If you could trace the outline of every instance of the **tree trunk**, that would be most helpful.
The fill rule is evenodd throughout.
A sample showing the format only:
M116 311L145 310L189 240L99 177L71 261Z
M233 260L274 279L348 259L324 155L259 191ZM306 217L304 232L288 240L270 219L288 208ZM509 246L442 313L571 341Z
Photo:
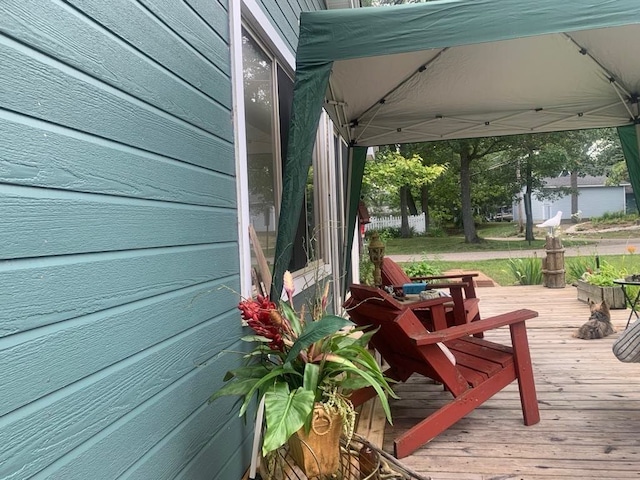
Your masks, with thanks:
M517 200L518 222L518 233L521 234L524 232L526 219L525 215L523 212L523 197L521 189L520 189L517 195ZM518 165L516 171L516 176L518 184L521 185L521 177L520 162L518 159Z
M572 171L570 174L570 186L572 190L571 195L571 215L577 214L578 210L579 210L578 205L578 193L577 189L578 185L578 176L577 172Z
M401 221L401 238L410 238L410 231L408 219L408 194L409 186L402 186L400 189L400 199Z
M421 208L424 215L424 220L425 234L429 232L430 225L429 202L429 192L428 185L424 184L421 187Z
M463 149L460 153L460 159L461 163L460 170L461 196L462 217L464 234L466 243L479 243L480 241L476 231L471 202L471 189L470 168L471 160L469 151Z
M533 189L532 184L533 183L532 176L531 164L529 159L527 159L525 170L525 178L526 184L524 200L524 204L526 220L525 238L528 242L532 242L534 240L533 227L532 204L532 193Z

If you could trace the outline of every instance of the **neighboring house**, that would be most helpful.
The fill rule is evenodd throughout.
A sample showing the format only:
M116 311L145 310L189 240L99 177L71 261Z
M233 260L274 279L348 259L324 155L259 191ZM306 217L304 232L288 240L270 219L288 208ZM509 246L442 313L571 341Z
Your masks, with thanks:
M633 192L628 184L609 186L605 184L606 176L585 176L578 178L578 209L582 218L587 219L601 216L605 213L626 212L629 195L633 198ZM532 210L534 223L543 221L554 216L558 210L563 212L562 220L571 220L571 195L566 195L559 198L538 200L534 195L532 199ZM545 189L553 190L562 187L570 187L570 175L546 179ZM524 207L516 203L513 209L514 221L518 221L524 214Z
M325 0L67 0L5 0L0 7L0 253L0 478L10 480L37 478L73 480L122 479L158 480L239 479L247 467L253 426L238 418L233 397L209 405L207 399L221 385L224 372L240 364L240 337L245 334L236 305L241 295L252 295L252 251L247 231L254 218L259 238L272 232L279 205L282 151L287 139L299 11L325 9ZM323 116L307 203L291 268L295 271L299 292L320 270L338 285L344 280L327 266L344 256L344 184L340 160L347 148ZM341 303L340 288L334 288L334 304Z

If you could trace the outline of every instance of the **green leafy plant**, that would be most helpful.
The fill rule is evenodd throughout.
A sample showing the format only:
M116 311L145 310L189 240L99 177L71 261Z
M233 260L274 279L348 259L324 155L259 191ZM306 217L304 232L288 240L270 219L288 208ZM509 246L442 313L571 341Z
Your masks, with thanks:
M414 262L402 265L402 267L405 272L410 277L420 277L440 275L441 274L440 270L424 260L419 262Z
M239 304L241 315L255 333L242 339L256 345L246 357L248 364L226 374L224 378L227 383L211 397L211 401L225 395L238 395L244 398L239 414L244 417L253 397L263 398L266 424L262 448L264 455L285 444L292 435L305 425L309 428L314 407L317 402L333 409L343 417L345 433L352 432L355 415L348 399L349 393L363 387L373 387L381 399L381 404L390 422L391 418L387 395L395 396L375 359L366 348L373 332L363 333L361 329L353 329L353 323L344 318L325 313L330 284L325 285L324 293L312 310L310 318L306 320L304 310L296 312L293 305L293 282L290 272L285 272L284 286L289 300L280 302L279 306L265 298L243 300Z
M362 254L360 257L359 271L360 279L360 283L366 285L373 285L374 280L373 279L374 266L367 254Z
M540 259L534 256L535 257L519 258L515 258L509 259L508 266L511 273L515 278L517 283L521 285L537 285L542 283L542 268Z
M599 269L595 271L587 271L582 275L581 279L589 284L597 286L615 286L614 280L626 277L628 274L626 268L619 268L605 261L601 261Z

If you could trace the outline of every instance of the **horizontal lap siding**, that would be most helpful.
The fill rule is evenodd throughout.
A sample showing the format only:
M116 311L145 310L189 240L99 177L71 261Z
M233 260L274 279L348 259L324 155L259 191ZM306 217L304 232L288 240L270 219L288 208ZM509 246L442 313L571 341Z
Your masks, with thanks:
M237 477L248 463L248 440L251 428L234 417L232 398L208 406L207 398L222 382L222 372L238 366L239 356L223 352L242 348L238 341L242 333L237 312L239 269L227 2L222 0L67 0L5 0L0 17L0 375L0 479L228 478Z
M295 52L297 48L299 28L299 16L302 11L313 11L325 9L323 0L257 0L262 9L270 20L273 27L279 32L281 37L289 48L291 52Z

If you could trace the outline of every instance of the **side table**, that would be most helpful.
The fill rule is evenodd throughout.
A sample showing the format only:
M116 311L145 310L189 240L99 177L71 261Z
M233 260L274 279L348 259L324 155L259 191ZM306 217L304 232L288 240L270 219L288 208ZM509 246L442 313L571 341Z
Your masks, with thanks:
M640 287L640 280L640 275L632 275L634 276L627 277L623 279L619 279L613 280L614 283L620 285L623 291L625 299L630 306L631 310L625 329L629 326L632 316L635 315L636 319L639 319L640 317L637 310L638 302L640 299L640 288L639 288L637 293L634 299L630 298L628 291L628 287Z

